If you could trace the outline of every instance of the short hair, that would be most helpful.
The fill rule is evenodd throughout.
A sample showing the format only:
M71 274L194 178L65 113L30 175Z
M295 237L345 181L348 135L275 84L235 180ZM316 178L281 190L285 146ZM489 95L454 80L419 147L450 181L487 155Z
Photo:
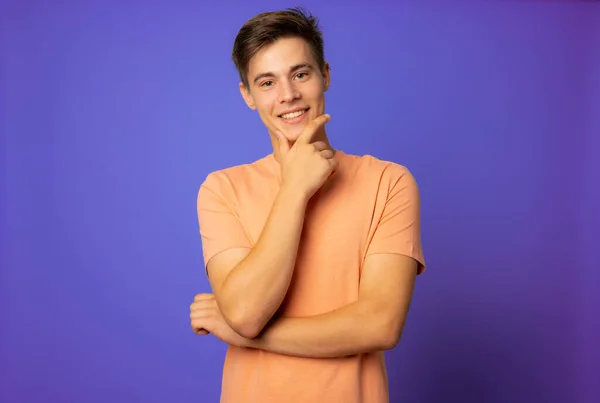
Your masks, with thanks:
M248 76L248 67L251 60L260 50L282 38L297 37L304 39L310 47L319 69L323 70L325 62L324 53L324 42L318 19L300 7L295 8L289 8L282 11L265 12L257 15L245 23L239 31L235 39L232 54L232 58L241 80L245 87L249 89Z

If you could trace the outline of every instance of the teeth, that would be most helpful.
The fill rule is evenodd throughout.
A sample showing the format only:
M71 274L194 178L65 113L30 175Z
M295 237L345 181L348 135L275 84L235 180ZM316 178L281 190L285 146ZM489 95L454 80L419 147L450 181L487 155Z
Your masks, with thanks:
M282 118L287 119L292 119L300 116L305 113L305 110L301 110L299 111L282 115Z

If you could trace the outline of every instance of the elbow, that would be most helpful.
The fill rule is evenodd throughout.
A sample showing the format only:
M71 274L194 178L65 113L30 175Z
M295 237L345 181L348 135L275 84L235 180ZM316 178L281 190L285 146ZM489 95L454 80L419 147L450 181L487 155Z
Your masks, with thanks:
M389 334L391 335L386 335L386 336L381 342L381 350L391 350L395 348L399 342L400 340L400 336L395 336L397 335Z
M255 315L251 315L240 313L236 315L232 315L228 321L229 324L232 329L241 336L247 339L253 339L257 337L262 331L265 325L261 323L256 319Z
M403 324L395 323L392 321L388 321L381 329L380 334L380 338L379 342L380 344L381 350L391 350L395 348L398 344L401 338L402 332Z
M261 333L262 329L262 327L260 327L252 323L243 323L233 329L239 334L239 335L247 339L253 339L257 337Z
M263 320L259 312L246 301L224 299L225 302L221 305L219 307L223 318L232 330L245 339L253 339L259 336L266 324Z

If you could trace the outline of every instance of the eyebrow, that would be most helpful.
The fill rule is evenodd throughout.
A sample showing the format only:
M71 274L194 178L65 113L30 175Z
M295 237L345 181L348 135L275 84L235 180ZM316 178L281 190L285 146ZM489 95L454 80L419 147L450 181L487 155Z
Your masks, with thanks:
M289 72L292 73L298 70L303 68L307 68L311 70L313 70L313 66L311 64L307 63L302 63L294 65L290 68ZM274 73L270 72L264 72L266 73L261 73L254 77L253 83L255 83L261 79L263 78L270 77L274 77L275 75Z

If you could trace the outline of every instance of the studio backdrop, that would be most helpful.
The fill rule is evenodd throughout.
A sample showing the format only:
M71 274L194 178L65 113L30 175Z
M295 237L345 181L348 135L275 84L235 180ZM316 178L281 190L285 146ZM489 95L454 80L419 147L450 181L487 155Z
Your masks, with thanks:
M306 1L301 4L261 0L252 2L138 1L4 2L0 9L0 229L0 401L9 403L218 402L225 345L212 336L197 337L189 326L189 306L196 293L211 291L205 274L196 211L196 195L209 172L258 159L271 152L269 138L258 116L243 103L230 54L234 38L243 23L259 12L301 5L320 19L333 78L325 109L333 117L327 128L333 145L349 154L369 154L407 166L419 183L422 206L422 238L428 269L419 279L401 343L387 354L391 402L496 402L593 403L599 400L599 286L600 10L591 2L349 2Z

